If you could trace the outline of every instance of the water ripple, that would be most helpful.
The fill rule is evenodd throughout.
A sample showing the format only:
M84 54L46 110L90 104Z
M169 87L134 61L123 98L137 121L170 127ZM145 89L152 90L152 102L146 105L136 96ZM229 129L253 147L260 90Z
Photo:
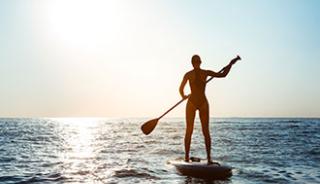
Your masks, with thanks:
M318 168L320 164L320 119L277 119L257 118L247 119L243 118L217 119L211 119L212 153L213 158L233 167L233 176L227 181L209 181L181 176L172 167L168 166L167 161L184 155L184 148L183 141L185 124L183 119L167 119L160 123L153 133L147 136L142 134L139 127L146 119L91 119L87 118L45 119L30 119L25 118L21 119L0 119L0 183L8 184L15 183L140 183L146 182L151 183L285 183L320 183L320 172ZM204 142L199 121L195 122L195 128L191 146L191 156L206 157Z

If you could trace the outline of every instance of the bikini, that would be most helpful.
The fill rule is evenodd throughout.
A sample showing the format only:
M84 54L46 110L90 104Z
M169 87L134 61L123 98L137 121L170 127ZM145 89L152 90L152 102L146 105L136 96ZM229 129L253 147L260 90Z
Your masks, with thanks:
M189 101L193 104L196 109L200 109L203 104L208 102L207 101L205 94L206 81L201 80L200 74L201 70L199 69L194 69L195 75L195 77L193 81L189 80L189 82L191 90L191 95L189 99Z

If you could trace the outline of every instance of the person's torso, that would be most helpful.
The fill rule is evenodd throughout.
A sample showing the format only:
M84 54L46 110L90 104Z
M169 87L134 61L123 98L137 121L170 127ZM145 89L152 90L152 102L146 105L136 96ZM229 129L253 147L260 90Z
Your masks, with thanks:
M205 97L205 93L206 81L207 76L205 70L197 69L195 69L189 72L188 80L189 78L189 83L191 91L191 96L197 97L198 98Z

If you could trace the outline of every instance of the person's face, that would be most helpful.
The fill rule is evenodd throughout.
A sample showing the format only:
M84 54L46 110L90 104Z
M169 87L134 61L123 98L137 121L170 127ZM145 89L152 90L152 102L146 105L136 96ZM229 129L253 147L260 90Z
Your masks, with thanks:
M201 61L202 60L198 59L194 62L193 67L196 68L200 68L201 62Z

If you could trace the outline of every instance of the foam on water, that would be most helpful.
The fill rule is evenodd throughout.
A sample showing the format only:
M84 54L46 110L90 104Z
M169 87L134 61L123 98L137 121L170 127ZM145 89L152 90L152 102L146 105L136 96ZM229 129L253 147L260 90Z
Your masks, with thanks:
M320 172L319 168L320 162L320 119L269 119L263 118L211 119L212 151L213 159L221 161L233 167L233 175L230 179L223 181L210 181L182 176L177 173L172 166L166 164L167 161L184 155L183 144L184 131L185 125L183 119L166 119L160 122L157 128L148 136L143 135L140 130L140 125L147 119L41 119L0 119L0 183L121 183L320 183ZM191 155L205 158L205 148L200 123L196 122L191 148Z

